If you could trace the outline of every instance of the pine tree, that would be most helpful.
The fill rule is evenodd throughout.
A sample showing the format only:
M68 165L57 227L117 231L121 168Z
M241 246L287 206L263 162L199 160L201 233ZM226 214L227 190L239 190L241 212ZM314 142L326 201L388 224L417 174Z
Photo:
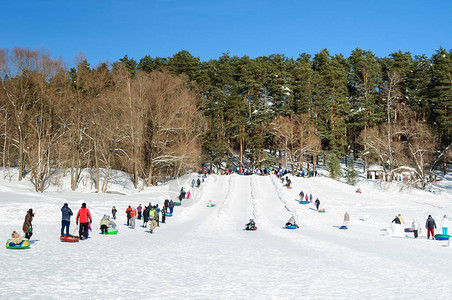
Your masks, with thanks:
M342 177L341 167L340 166L340 162L337 156L332 152L331 152L328 157L327 167L331 178L336 180Z
M357 184L359 180L358 175L354 167L354 159L351 157L348 161L348 163L346 173L346 179L348 184L352 185L356 185L356 182Z

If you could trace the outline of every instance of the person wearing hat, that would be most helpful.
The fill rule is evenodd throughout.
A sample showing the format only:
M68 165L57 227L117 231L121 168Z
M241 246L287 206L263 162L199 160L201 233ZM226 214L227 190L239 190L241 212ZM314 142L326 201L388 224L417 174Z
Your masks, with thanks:
M76 222L77 226L80 220L80 222L79 235L81 240L89 238L88 237L88 232L89 224L93 222L92 221L91 215L89 209L86 208L86 203L83 203L81 208L78 212L76 219Z
M30 208L27 212L23 226L23 230L25 234L25 238L29 240L31 237L33 233L32 222L34 216L33 209Z
M430 214L427 219L425 227L427 230L427 238L429 239L431 234L433 240L435 238L434 234L434 230L436 227L436 223L432 216Z
M70 219L73 214L72 210L68 207L68 203L64 203L63 207L61 208L62 216L61 236L63 237L64 235L65 228L66 230L66 235L69 235Z

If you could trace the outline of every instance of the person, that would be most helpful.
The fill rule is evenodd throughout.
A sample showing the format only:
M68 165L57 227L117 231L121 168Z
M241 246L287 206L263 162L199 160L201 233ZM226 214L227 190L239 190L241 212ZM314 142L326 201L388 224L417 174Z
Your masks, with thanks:
M405 224L403 219L401 215L402 214L398 214L398 217L400 221L400 224Z
M115 219L116 219L117 208L116 210L115 206L113 206L112 209L112 218Z
M193 189L195 185L195 179L192 179L191 186Z
M105 215L104 215L100 222L100 226L101 234L108 234L109 221L107 216Z
M199 187L201 183L200 179L198 177L197 182L197 186Z
M302 190L299 194L300 198L300 201L303 201L304 196L304 192Z
M299 227L296 223L294 216L292 215L288 221L285 225L286 227L289 226L296 226L298 229Z
M70 223L70 219L73 214L72 210L68 207L68 203L64 203L63 207L61 208L62 216L61 236L62 238L64 235L64 229L66 229L66 235L70 235L69 232Z
M131 208L130 217L130 228L133 229L135 228L135 222L137 214L137 210L133 207Z
M309 201L308 196L306 193L305 197L305 201ZM311 202L312 202L312 201L311 200Z
M449 220L448 219L446 215L444 215L441 221L442 233L443 235L447 235L448 229Z
M164 205L167 209L169 205L169 200L167 199L165 199L164 204Z
M19 232L14 231L13 231L11 235L11 237L10 244L11 242L17 245L18 245L23 241L27 239L23 237L18 233Z
M143 223L142 227L146 227L149 219L149 214L150 206L145 206L145 208L143 214Z
M127 226L130 226L131 213L132 209L130 205L129 205L125 212L127 216Z
M395 216L395 217L392 221L391 223L400 224L401 224L401 222L398 216Z
M414 218L411 226L412 231L413 230L415 240L417 237L418 239L418 232L420 228L420 226L419 222L415 219Z
M25 238L29 240L33 234L32 222L34 215L33 209L30 208L27 212L27 214L26 214L23 226L23 230L25 234Z
M427 238L429 239L431 234L432 238L433 240L434 238L434 230L436 227L436 223L432 216L430 214L427 219L425 227L427 230Z
M312 194L310 194L309 201L312 202L313 198Z
M254 230L255 228L255 223L254 219L250 219L250 222L246 224L246 230Z
M191 192L190 189L187 193L187 199L190 199Z
M166 208L167 207L163 206L161 212L162 216L162 220L161 223L165 223L166 219Z
M286 186L289 187L291 186L291 182L290 178L287 178L286 182L287 180L287 182Z
M315 201L315 204L317 211L319 210L320 202L321 201L317 198Z
M140 203L139 206L137 208L138 216L138 220L141 220L142 214L142 207Z
M77 226L80 221L79 235L81 240L89 238L88 237L88 232L90 223L92 223L92 218L89 209L87 209L86 204L87 203L83 203L76 217L76 225L77 223Z
M157 218L156 216L157 227L161 227L159 225L159 215L161 211L161 210L158 205L157 203L155 209L156 210L156 214Z
M173 213L174 205L172 198L169 203L169 207L171 215Z
M155 218L156 214L156 212L155 208L152 208L150 211L150 216L149 214L150 222L150 233L153 233L154 230L157 226L157 222Z
M344 215L344 226L348 227L348 222L349 224L350 217L347 211Z

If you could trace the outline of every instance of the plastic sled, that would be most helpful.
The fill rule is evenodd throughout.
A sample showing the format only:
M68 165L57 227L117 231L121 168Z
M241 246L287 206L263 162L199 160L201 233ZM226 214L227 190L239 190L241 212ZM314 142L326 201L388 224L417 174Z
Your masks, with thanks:
M181 202L174 202L174 206L181 206Z
M60 236L60 241L63 242L77 242L81 239L80 238L79 236L70 235L66 235L61 237Z
M406 228L405 227L404 232L412 232L415 230L411 228Z
M114 235L118 234L118 229L116 228L108 228L107 233L107 235Z
M282 228L287 229L295 229L299 228L295 225L287 225L289 226L285 226Z
M287 186L287 189L292 189L292 187L291 186Z
M167 218L168 217L172 217L174 215L171 213L166 213Z
M30 242L27 240L23 240L20 244L16 244L12 242L11 241L10 243L11 239L8 239L6 243L6 248L11 249L26 249L30 247Z
M321 209L317 211L320 213L325 213L325 209Z
M342 226L340 226L339 229L348 229L348 227L344 225Z
M449 240L450 236L451 237L450 235L436 234L435 236L435 240Z
M205 206L209 207L214 207L217 205L215 204L209 204Z
M299 201L299 203L305 205L311 203L308 201L302 200L304 201Z
M257 230L257 227L255 226L252 228L250 228L246 227L245 230L249 231L253 231Z

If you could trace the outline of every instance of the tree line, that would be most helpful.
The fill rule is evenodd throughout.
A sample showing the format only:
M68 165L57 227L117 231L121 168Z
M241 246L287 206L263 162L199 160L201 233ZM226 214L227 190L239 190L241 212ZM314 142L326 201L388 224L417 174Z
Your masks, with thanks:
M147 55L138 60L126 56L111 64L104 62L92 68L85 58L79 57L75 67L66 70L62 62L42 51L17 48L0 50L2 132L2 166L19 166L19 180L28 170L38 190L43 190L52 172L66 168L71 170L72 188L76 188L82 168L92 168L97 189L105 191L106 181L100 184L99 169L109 170L113 168L128 172L137 188L140 177L147 184L152 184L162 176L183 174L186 170L199 167L201 163L232 168L233 156L242 166L263 167L278 164L296 169L315 169L318 159L333 155L338 158L361 157L365 167L375 163L381 165L390 179L393 172L402 167L411 167L422 180L433 167L441 167L445 173L452 141L452 51L440 48L430 57L399 51L382 58L369 51L356 48L347 58L341 54L331 55L326 48L314 55L303 53L296 59L279 54L254 58L233 56L226 53L217 59L203 61L184 50L166 58Z

